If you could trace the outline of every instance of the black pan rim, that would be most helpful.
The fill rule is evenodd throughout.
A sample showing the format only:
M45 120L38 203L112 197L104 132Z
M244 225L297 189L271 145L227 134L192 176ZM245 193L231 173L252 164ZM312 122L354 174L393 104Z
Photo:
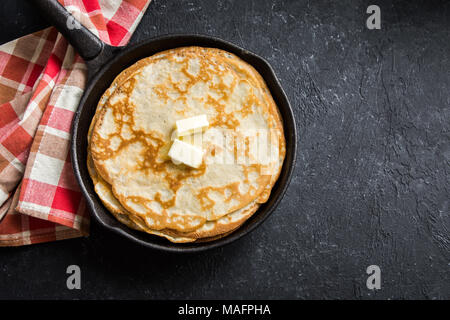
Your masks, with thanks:
M263 58L228 41L212 36L195 33L185 34L184 33L163 35L151 38L126 48L121 51L104 64L89 82L80 101L79 107L75 113L71 130L71 157L73 169L83 195L87 202L89 208L96 221L105 228L146 247L159 250L178 253L199 252L219 247L233 242L248 234L262 224L273 212L279 204L287 190L293 174L296 162L297 146L297 131L294 113L287 97L271 65ZM103 74L119 59L128 55L136 50L157 42L181 40L193 43L184 45L200 45L195 42L210 42L212 47L218 44L233 49L228 51L232 52L252 65L254 65L246 60L256 60L268 71L279 93L285 101L282 116L283 122L290 121L289 130L290 144L285 147L290 150L290 159L285 158L280 175L286 170L285 179L282 185L278 186L279 190L277 196L270 205L263 210L259 209L241 226L230 234L222 238L209 242L192 243L182 244L172 243L165 239L168 244L160 244L156 242L141 240L132 234L133 230L124 225L113 226L106 223L96 208L96 204L103 205L99 199L94 196L90 195L85 184L92 183L89 177L82 177L80 165L87 165L78 163L78 149L80 145L77 138L81 116L87 99ZM160 51L182 46L177 45ZM285 136L287 127L284 122ZM287 113L288 120L283 112ZM261 74L266 82L266 77ZM260 219L254 220L255 216ZM269 199L273 197L273 192Z

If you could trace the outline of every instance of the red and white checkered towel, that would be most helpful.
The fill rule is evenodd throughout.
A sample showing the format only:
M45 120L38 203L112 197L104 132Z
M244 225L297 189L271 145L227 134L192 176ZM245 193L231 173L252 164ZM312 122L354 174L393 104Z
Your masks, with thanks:
M89 215L72 170L69 148L71 122L85 86L86 78L86 67L83 61L57 30L52 27L42 31L23 37L0 46L0 246L16 246L77 237L87 235L89 231ZM114 45L126 45L151 0L57 0L85 26L107 43Z

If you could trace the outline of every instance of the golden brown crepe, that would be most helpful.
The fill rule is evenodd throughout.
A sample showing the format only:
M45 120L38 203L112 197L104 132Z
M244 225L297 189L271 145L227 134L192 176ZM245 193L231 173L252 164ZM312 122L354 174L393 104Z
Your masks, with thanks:
M189 242L204 238L212 238L236 229L258 209L260 203L267 201L270 192L279 175L285 154L285 141L279 112L261 76L249 65L234 55L218 49L195 47L184 47L162 52L141 60L121 73L114 81L99 102L89 133L88 167L97 193L105 205L119 221L135 229L165 237L173 242ZM203 164L197 169L172 163L167 155L176 121L205 113L211 126L202 134L201 146L205 152ZM248 147L255 138L255 131L258 138L262 136L272 154L266 161L260 161L260 154Z

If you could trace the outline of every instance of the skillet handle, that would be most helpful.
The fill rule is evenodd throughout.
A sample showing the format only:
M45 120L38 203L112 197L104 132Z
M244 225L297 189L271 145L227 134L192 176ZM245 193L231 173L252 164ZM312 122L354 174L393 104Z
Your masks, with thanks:
M93 59L100 55L104 47L104 43L96 36L75 19L73 15L68 12L57 0L32 0L41 11L44 17L46 18L56 27L76 50L85 61L88 61Z

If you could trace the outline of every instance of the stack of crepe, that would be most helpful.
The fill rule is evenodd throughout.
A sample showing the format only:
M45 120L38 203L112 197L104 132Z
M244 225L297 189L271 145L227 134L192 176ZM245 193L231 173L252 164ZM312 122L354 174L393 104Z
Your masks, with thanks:
M285 141L280 113L263 79L255 69L235 55L219 49L198 47L183 47L162 52L141 60L119 74L100 100L89 130L88 143L88 169L98 195L105 206L117 220L131 228L162 237L176 243L213 240L224 236L238 228L267 200L281 170L285 154ZM198 169L172 162L168 154L172 141L176 121L203 114L208 117L209 127L201 133L200 146L203 151L203 161ZM254 141L262 136L266 143L264 152L251 147ZM189 143L198 144L199 139L186 138Z

